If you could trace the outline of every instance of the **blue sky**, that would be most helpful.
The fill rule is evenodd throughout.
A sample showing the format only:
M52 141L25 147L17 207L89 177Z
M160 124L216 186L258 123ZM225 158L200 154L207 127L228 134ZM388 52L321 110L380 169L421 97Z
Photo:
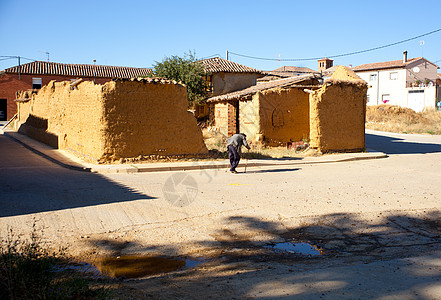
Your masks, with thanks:
M19 56L39 60L47 60L45 52L49 52L50 61L66 63L78 63L93 64L94 59L101 65L148 67L167 56L182 55L190 50L195 52L197 57L202 58L218 55L224 58L226 51L252 56L268 58L300 58L323 57L367 49L403 40L441 28L441 0L411 1L404 0L338 1L271 1L249 0L161 1L120 1L79 0L75 1L50 1L0 0L0 42L0 56ZM352 65L401 59L403 50L407 50L410 58L422 56L441 65L441 31L422 38L384 49L358 55L336 58L334 64ZM249 59L230 54L230 60L264 70L272 70L284 65L302 66L317 69L317 61L284 62ZM0 60L0 70L18 64L16 59ZM424 39L424 46L419 44ZM24 59L22 63L30 62Z

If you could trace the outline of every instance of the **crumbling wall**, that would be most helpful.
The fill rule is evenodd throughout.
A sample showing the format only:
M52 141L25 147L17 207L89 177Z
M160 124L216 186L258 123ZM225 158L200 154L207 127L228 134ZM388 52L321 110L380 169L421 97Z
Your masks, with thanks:
M259 133L267 144L271 145L284 144L290 141L300 141L309 137L309 96L302 88L292 87L283 89L272 89L257 93L255 96L258 100L259 112L258 110L260 128Z
M103 117L105 124L105 151L104 156L105 160L114 160L125 157L137 157L141 155L163 155L200 154L208 152L203 140L202 134L192 113L187 111L188 102L185 86L169 82L161 83L150 83L134 81L120 81L106 83L103 87L103 96L104 112Z
M336 70L329 80L327 80L321 88L311 93L309 97L310 105L310 143L311 147L323 152L334 151L360 151L365 149L365 129L366 103L367 83L360 78L351 70L342 66L338 66Z
M259 104L258 99L258 95L254 94L251 100L241 100L239 103L239 122L240 126L239 127L239 131L246 134L248 140L253 141L261 141L260 128Z
M37 94L34 94L29 102L19 104L18 108L19 112L18 131L38 140L57 148L62 149L68 149L73 152L85 157L88 161L96 161L100 159L102 153L103 141L102 131L104 127L101 117L103 110L101 95L102 86L89 81L83 82L74 89L71 88L70 82L66 81L60 82L51 81L48 85L42 87Z
M195 118L187 110L187 99L185 87L169 81L161 81L149 79L137 81L114 81L101 85L89 81L80 83L73 90L69 82L51 82L40 90L30 101L18 103L19 113L19 119L16 124L18 130L38 140L46 142L50 139L53 146L63 149L67 149L92 162L109 162L125 158L139 157L141 155L166 155L198 154L207 152L200 130L197 126ZM54 136L57 143L53 145Z
M214 104L214 113L215 119L214 117L215 122L214 127L218 128L219 132L226 136L230 136L236 133L236 113L237 101L221 101L223 102L218 102Z

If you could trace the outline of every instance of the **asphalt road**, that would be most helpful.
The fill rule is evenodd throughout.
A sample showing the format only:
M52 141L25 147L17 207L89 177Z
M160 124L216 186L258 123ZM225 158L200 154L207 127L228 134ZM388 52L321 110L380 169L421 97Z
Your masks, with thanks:
M28 233L36 221L48 242L67 245L75 254L91 248L110 254L152 253L166 255L193 255L208 256L214 261L231 266L234 275L208 275L202 271L192 282L169 278L175 288L168 288L169 297L178 290L191 296L196 286L206 294L217 287L215 283L202 289L201 282L213 281L220 287L228 286L232 296L278 298L293 296L300 298L355 298L436 299L440 294L441 255L439 251L441 230L439 221L441 193L440 182L441 136L399 135L367 131L367 148L389 153L389 158L384 159L278 168L249 168L247 172L235 175L219 170L100 175L64 169L38 156L4 136L0 136L0 235L5 238L8 227L20 234ZM312 261L290 256L265 256L264 260L255 259L255 255L267 244L295 240L307 241L327 251L328 255ZM135 288L153 290L155 280L137 281ZM250 262L255 267L248 270L249 264L236 266L242 261ZM238 276L243 271L250 275Z

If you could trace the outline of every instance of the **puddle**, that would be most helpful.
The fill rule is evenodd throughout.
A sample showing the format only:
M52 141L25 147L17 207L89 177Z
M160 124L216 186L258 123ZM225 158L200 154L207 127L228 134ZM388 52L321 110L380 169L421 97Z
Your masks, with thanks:
M316 256L321 255L324 253L315 246L305 242L294 243L288 242L281 242L279 243L273 243L265 246L263 247L268 248L280 253L293 253L305 255L310 256Z
M138 278L153 275L175 271L186 268L192 268L203 262L195 260L163 257L141 256L131 255L133 256L124 256L101 258L95 264L100 272L108 276L116 278Z

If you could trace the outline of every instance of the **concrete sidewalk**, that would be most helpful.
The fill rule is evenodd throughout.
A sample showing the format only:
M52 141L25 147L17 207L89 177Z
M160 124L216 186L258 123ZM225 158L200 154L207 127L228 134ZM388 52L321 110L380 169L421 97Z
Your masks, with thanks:
M229 160L225 159L217 160L204 160L164 163L148 163L114 164L110 165L86 163L76 156L67 151L56 149L32 139L15 131L4 131L3 134L14 140L30 150L63 167L75 170L88 172L109 174L110 173L126 173L149 172L172 171L200 170L207 169L221 169L229 167ZM368 152L358 153L345 153L331 154L315 157L302 157L269 159L248 159L247 167L284 166L342 162L371 159L386 158L387 154L368 149ZM242 167L245 160L242 160Z

